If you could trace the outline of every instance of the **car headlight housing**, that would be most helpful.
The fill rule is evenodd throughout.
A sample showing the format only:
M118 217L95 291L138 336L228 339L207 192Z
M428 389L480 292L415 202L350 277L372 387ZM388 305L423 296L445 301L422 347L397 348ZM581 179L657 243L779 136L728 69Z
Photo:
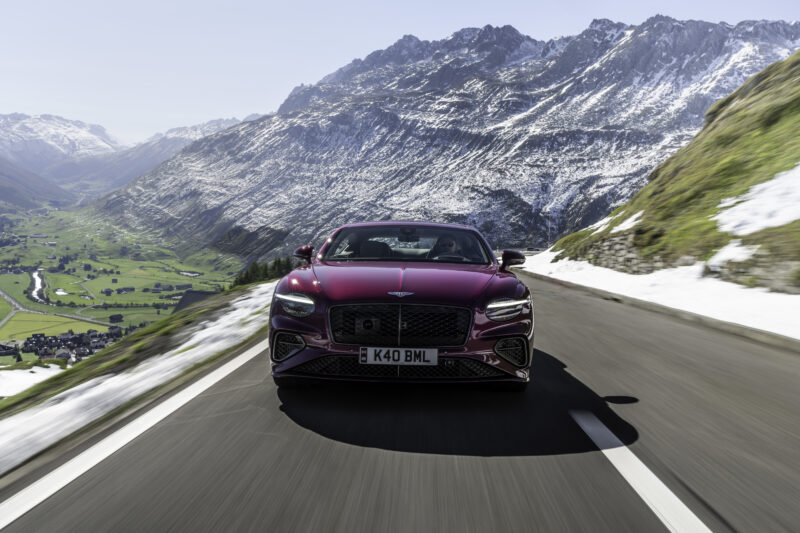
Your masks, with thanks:
M487 306L486 311L486 315L490 320L501 322L510 320L520 315L525 307L530 305L530 297L523 299L498 299L491 301Z
M291 293L287 294L275 294L276 298L283 310L288 314L295 317L305 317L314 312L315 306L314 300L305 294L297 293Z

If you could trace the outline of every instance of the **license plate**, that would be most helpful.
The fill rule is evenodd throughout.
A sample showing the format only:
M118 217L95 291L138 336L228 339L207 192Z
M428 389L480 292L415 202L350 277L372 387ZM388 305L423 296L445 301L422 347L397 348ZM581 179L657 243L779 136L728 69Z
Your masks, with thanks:
M359 360L361 364L398 365L438 365L438 349L422 348L393 348L371 347L362 347L360 350L360 356Z

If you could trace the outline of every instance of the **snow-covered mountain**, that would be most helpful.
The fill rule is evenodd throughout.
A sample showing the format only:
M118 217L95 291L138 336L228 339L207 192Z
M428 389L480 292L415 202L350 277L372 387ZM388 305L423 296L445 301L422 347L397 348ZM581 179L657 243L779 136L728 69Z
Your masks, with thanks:
M151 137L144 142L133 147L115 152L65 160L41 170L41 174L83 198L95 198L124 185L173 156L192 142L240 123L236 118L214 120L191 126L174 128Z
M309 241L315 242L340 223L368 219L418 219L465 222L478 226L497 245L536 245L593 222L627 200L644 185L649 171L691 139L703 124L705 109L770 63L785 58L800 45L800 23L749 21L734 26L656 16L635 27L599 19L578 35L542 42L523 35L510 26L463 29L444 39L430 42L407 35L391 46L354 61L313 85L296 87L275 115L245 123L195 142L173 158L100 202L102 212L133 228L154 229L198 246L210 244L251 256L278 254Z
M552 247L560 259L586 260L595 265L633 274L646 274L659 270L685 266L693 272L689 277L708 276L736 282L749 287L760 286L775 291L800 294L800 134L800 54L800 50L785 60L771 64L709 110L702 130L692 141L658 166L649 176L649 182L632 199L609 216L583 230L563 238ZM552 269L564 273L577 265Z
M234 117L229 119L218 119L190 126L173 128L163 133L158 133L147 139L144 144L150 144L167 139L177 139L188 144L203 137L213 134L228 128L241 122L240 120ZM260 117L257 115L249 115L245 120L253 120Z
M113 153L123 148L120 143L116 140L101 126L47 114L31 116L19 113L0 115L0 156L20 167L38 174L47 167L69 159L80 158Z

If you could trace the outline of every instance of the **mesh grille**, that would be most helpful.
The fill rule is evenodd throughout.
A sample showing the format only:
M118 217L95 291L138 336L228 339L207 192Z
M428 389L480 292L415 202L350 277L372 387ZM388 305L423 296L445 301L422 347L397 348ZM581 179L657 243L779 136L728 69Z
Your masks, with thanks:
M469 359L455 358L440 358L439 364L434 366L425 365L411 366L359 364L357 356L328 356L307 362L292 369L292 373L321 376L380 378L418 379L457 378L478 378L497 377L507 375L506 373L489 365Z
M373 344L377 346L397 346L398 335L399 305L354 305L333 307L330 312L331 328L335 342L346 344Z
M304 348L305 344L303 340L299 335L291 333L281 332L275 335L274 346L272 353L273 359L277 361L281 361L285 359Z
M402 305L400 313L401 317L401 346L458 346L464 344L469 331L471 314L467 309L454 307Z
M495 344L494 351L500 356L512 363L518 366L524 366L527 361L527 352L525 339L518 337L511 338L502 339Z
M354 344L393 347L398 346L414 347L435 346L461 346L466 342L470 327L471 311L464 308L444 306L397 304L362 304L332 307L330 313L331 329L335 342L345 344Z

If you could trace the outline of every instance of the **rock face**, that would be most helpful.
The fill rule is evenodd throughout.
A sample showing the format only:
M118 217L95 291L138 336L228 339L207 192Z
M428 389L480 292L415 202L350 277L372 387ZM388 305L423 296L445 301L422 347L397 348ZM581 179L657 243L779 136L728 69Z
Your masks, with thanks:
M645 274L668 267L700 265L704 275L753 287L764 287L773 291L800 294L800 135L800 54L799 50L785 60L773 63L710 108L703 128L689 143L657 167L649 176L649 182L627 203L599 222L562 238L552 248L559 252L555 259L586 260L596 265L633 274Z
M707 277L713 277L751 287L764 287L772 291L800 295L800 261L785 260L777 261L764 249L759 249L752 257L742 261L730 261L720 265L706 265L702 274ZM642 257L634 244L634 233L610 237L592 244L588 250L577 259L587 260L594 265L630 274L648 274L666 268L692 265L697 261L696 257L686 255L668 263L658 256L647 258Z
M113 153L123 148L120 144L100 126L47 114L31 116L19 113L0 115L0 156L12 163L33 173L40 174L47 167L69 159L95 156Z
M665 265L659 256L651 259L645 259L640 256L633 243L634 234L628 234L615 237L611 237L593 244L583 258L595 265L631 274L647 274L665 267Z
M407 35L391 46L354 61L312 85L295 88L275 115L245 123L198 141L152 171L102 200L97 208L124 225L176 237L193 246L212 245L250 257L280 255L307 241L315 244L338 224L367 219L417 219L473 223L497 246L542 245L598 219L627 200L646 183L648 173L699 131L707 108L771 62L787 57L800 43L800 23L746 22L733 26L657 16L635 27L597 19L582 34L544 42L522 35L510 26L463 29L443 40L428 42Z

